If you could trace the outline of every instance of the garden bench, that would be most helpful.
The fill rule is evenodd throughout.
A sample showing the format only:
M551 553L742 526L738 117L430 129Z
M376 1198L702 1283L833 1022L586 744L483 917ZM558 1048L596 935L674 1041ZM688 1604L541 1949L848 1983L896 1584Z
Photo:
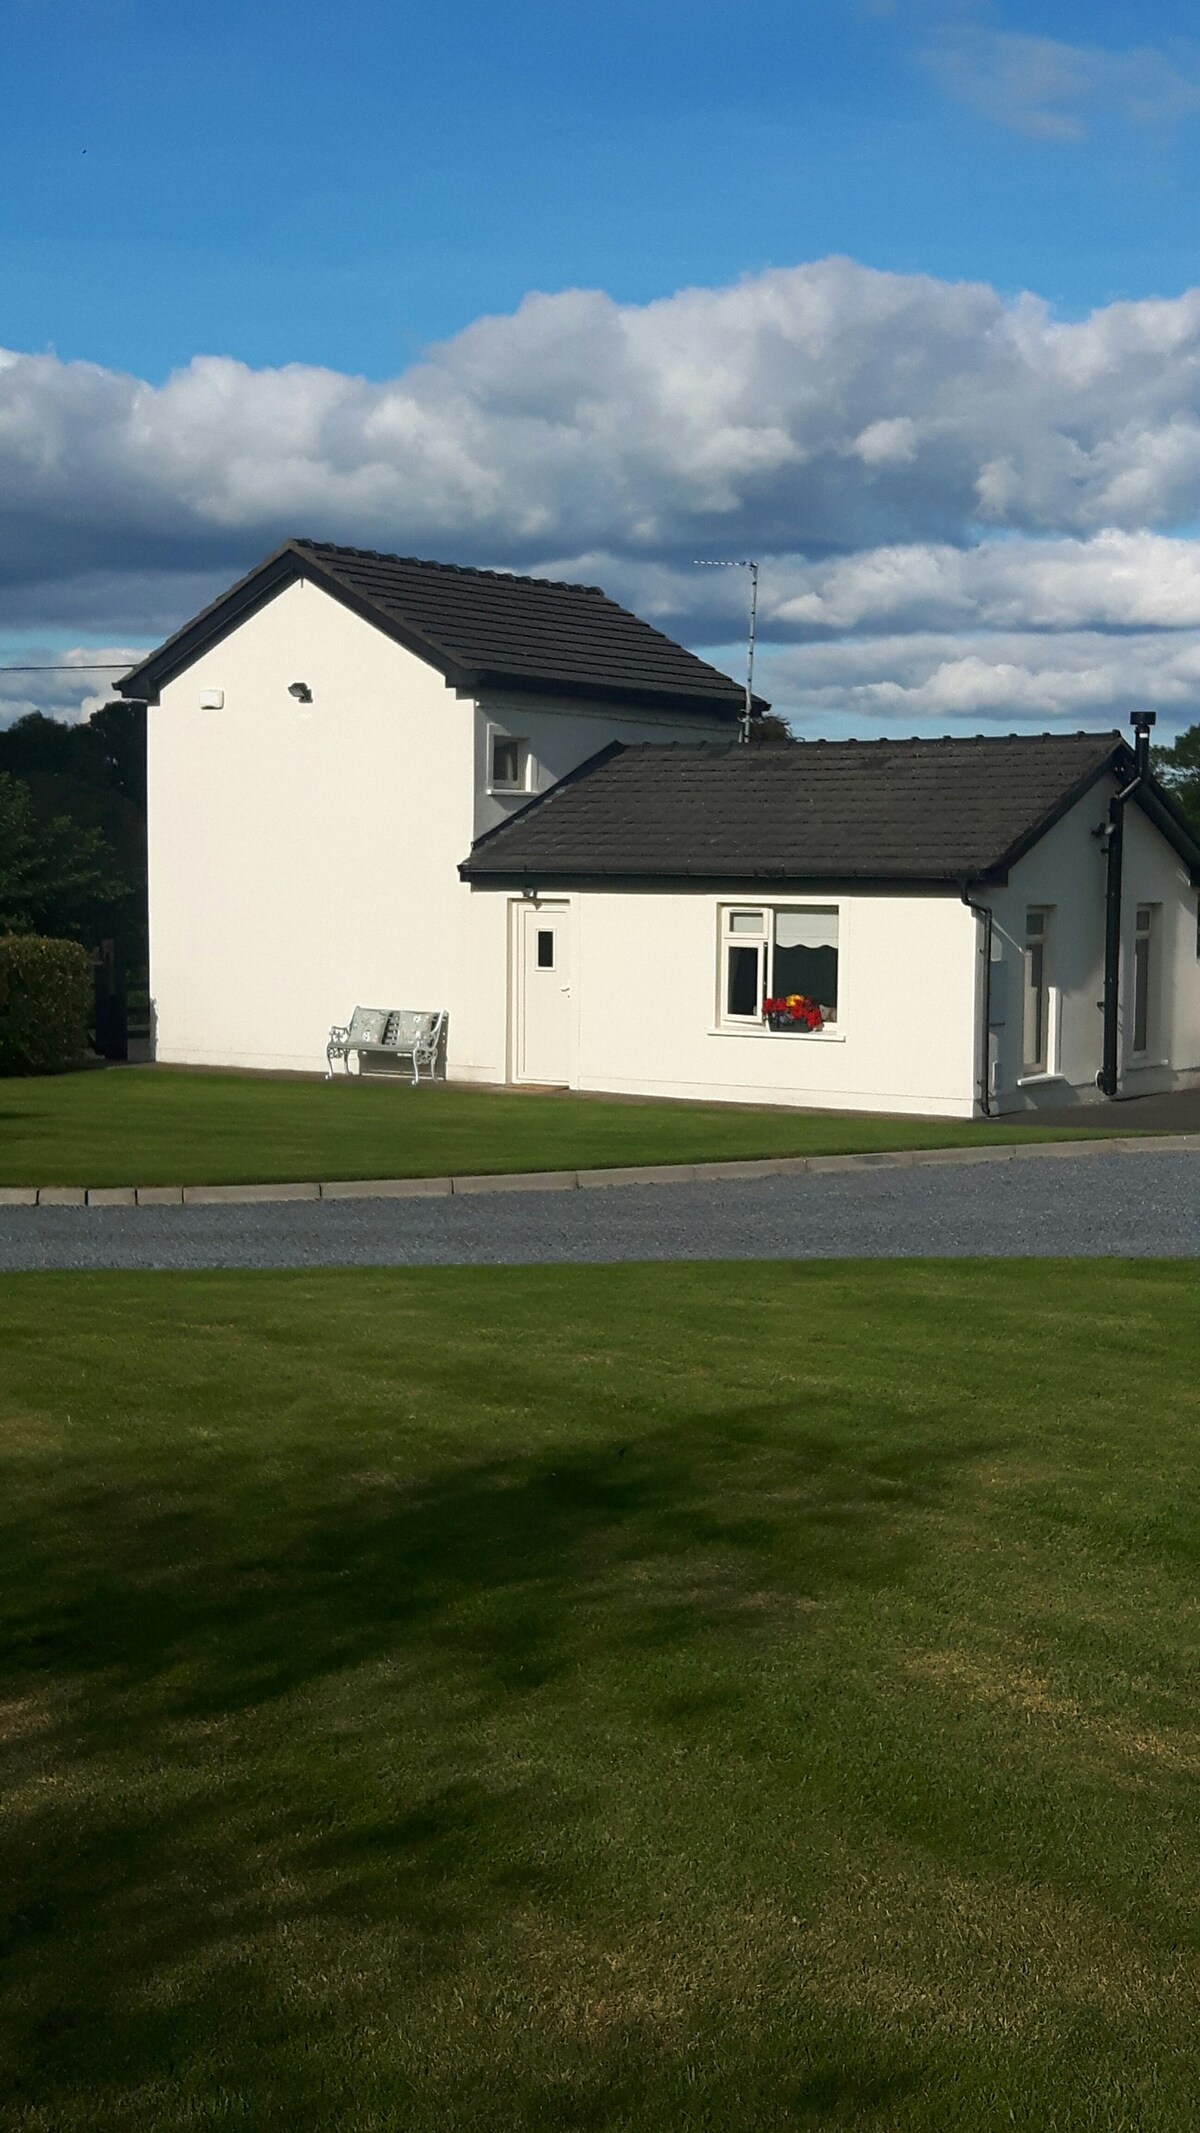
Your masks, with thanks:
M332 1078L335 1060L342 1060L349 1075L351 1054L356 1056L360 1075L367 1061L409 1063L414 1084L419 1081L422 1067L428 1067L430 1080L434 1080L446 1022L446 1011L425 1011L355 1007L349 1025L336 1025L330 1028L327 1050L327 1078Z

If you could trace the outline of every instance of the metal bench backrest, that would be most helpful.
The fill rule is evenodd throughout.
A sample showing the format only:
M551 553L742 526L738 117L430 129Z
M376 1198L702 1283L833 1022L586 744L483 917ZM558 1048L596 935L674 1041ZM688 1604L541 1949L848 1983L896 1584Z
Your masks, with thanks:
M349 1026L347 1041L347 1049L355 1049L361 1046L375 1046L384 1043L386 1026L389 1020L389 1011L384 1009L356 1007Z
M437 1011L393 1010L356 1007L349 1028L346 1049L369 1048L389 1049L407 1055L416 1050L427 1050L432 1043L441 1017Z
M392 1012L384 1042L408 1053L414 1049L428 1049L440 1018L436 1012L426 1011L402 1010Z

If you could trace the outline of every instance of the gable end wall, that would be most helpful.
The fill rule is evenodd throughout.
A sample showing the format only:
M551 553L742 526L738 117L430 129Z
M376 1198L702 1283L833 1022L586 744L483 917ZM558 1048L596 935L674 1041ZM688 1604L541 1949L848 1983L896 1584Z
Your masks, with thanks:
M474 900L456 872L478 832L519 803L487 795L486 737L493 722L530 741L541 789L613 740L662 738L664 723L682 739L713 738L711 721L674 722L507 694L480 705L454 691L436 670L307 579L285 586L168 683L148 714L148 835L151 983L156 1057L164 1062L302 1071L322 1069L328 1025L346 1019L356 1004L450 1009L449 1070L463 1078L502 1082L507 1065L508 930L503 905ZM287 692L294 680L309 685L312 704L298 704ZM200 709L202 694L223 691L222 709Z
M1096 829L1104 821L1116 781L1108 777L1094 788L1014 867L1007 885L981 897L994 910L991 1055L995 1102L1000 1111L1034 1110L1042 1106L1104 1101L1095 1079L1102 1055L1106 861ZM1200 965L1197 961L1197 898L1184 863L1134 802L1126 808L1123 879L1122 993L1119 1046L1122 1095L1138 1095L1184 1085L1200 1076ZM1029 906L1054 907L1054 930L1050 969L1055 1029L1051 1076L1042 1081L1023 1077L1024 926ZM1132 1059L1126 1023L1131 1013L1133 944L1136 906L1143 901L1158 906L1159 1042L1143 1062Z

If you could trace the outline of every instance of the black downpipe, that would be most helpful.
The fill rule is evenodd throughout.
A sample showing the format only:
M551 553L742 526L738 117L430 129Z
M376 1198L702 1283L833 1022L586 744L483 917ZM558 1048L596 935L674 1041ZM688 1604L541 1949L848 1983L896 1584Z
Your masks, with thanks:
M1128 785L1110 800L1106 843L1105 947L1102 1009L1103 1013L1102 1065L1096 1083L1109 1099L1117 1095L1119 1074L1119 1025L1122 910L1124 813L1126 804L1149 778L1150 732L1157 716L1152 712L1136 712L1131 720L1135 733L1135 775Z
M1130 788L1114 797L1110 803L1106 855L1105 927L1102 1064L1097 1080L1102 1092L1110 1098L1116 1095L1118 1080L1118 1042L1122 903L1124 801Z
M983 951L985 960L985 971L982 1006L982 1031L980 1052L981 1066L979 1075L981 1112L984 1117L992 1116L990 1081L991 980L992 960L993 914L990 906L972 902L968 887L965 883L960 891L962 903L984 921Z

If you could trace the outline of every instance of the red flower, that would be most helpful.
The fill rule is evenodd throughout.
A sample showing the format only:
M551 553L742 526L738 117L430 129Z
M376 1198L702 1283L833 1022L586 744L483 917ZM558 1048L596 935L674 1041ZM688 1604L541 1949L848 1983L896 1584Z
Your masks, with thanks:
M789 1022L795 1026L815 1031L823 1027L824 1018L819 1004L807 996L796 994L787 996L774 996L763 999L763 1014L778 1022Z

